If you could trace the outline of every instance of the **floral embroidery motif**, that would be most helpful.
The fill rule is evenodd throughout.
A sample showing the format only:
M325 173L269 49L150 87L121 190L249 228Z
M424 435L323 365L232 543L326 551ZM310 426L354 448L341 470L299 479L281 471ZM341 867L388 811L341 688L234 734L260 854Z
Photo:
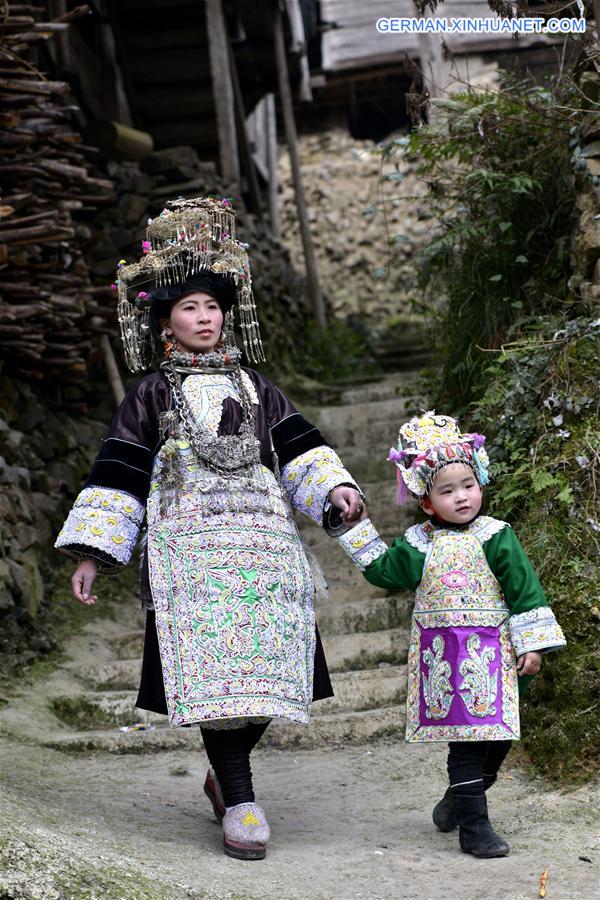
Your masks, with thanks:
M350 484L356 486L353 479L333 449L326 446L319 446L301 454L283 467L281 474L283 486L292 505L319 524L322 524L323 508L331 490L341 484Z
M238 400L237 390L231 379L225 373L196 373L183 380L182 389L194 413L197 423L201 424L217 435L222 416L224 400L228 398ZM244 386L249 393L253 403L258 405L259 401L254 385L246 372L242 372L241 375Z
M313 603L314 583L298 534L273 473L261 466L248 478L229 479L222 485L216 476L203 470L188 475L177 508L161 510L159 488L150 496L148 506L148 546L152 590L170 724L176 726L196 722L220 722L232 718L278 717L306 725L311 701L315 637Z
M85 554L85 548L100 551L101 555L107 557L106 563L100 565L100 570L127 565L135 548L146 509L137 499L126 493L102 487L89 487L80 492L55 543L55 547L72 556L79 557Z
M563 632L550 607L541 607L511 617L510 622L511 637L517 657L530 651L540 651L556 649L567 644Z
M449 587L454 588L466 587L468 584L468 578L464 572L453 570L442 575L441 579L444 584Z
M358 568L362 571L387 550L387 546L378 533L369 519L365 519L338 538L340 544Z
M445 648L444 640L441 635L437 635L432 642L432 648L425 649L422 654L423 662L429 669L429 677L422 673L423 692L426 704L426 714L429 718L441 719L447 716L454 698L454 694L449 678L451 674L451 667L449 662L443 659Z
M460 665L460 674L464 677L459 687L460 695L468 710L472 715L482 718L496 714L495 702L497 698L498 688L498 669L492 675L490 667L496 656L495 647L484 647L479 654L481 640L478 634L473 634L467 639L466 647L469 658L462 661Z
M514 740L519 738L518 690L515 655L510 641L509 612L500 585L489 567L479 538L473 529L455 530L438 528L426 523L409 530L412 546L418 544L425 556L423 575L416 594L409 648L406 741L411 742ZM429 700L432 696L431 663L442 664L442 656L435 653L437 636L445 640L445 658L450 670L444 672L449 690L463 699L461 704L450 704L445 720L435 724ZM430 654L423 650L424 634L433 628L442 632L426 641ZM498 520L490 519L486 529L506 527ZM490 676L490 663L496 661L496 672ZM438 699L436 711L444 708Z

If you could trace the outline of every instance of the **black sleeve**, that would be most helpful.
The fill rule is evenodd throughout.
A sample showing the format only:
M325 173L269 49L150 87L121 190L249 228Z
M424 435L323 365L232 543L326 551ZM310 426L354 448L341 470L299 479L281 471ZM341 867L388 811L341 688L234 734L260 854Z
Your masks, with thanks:
M85 487L97 486L128 492L145 505L148 496L152 463L160 442L158 419L160 412L168 408L170 396L168 387L160 375L151 375L143 379L128 392L110 424L109 430L94 464Z

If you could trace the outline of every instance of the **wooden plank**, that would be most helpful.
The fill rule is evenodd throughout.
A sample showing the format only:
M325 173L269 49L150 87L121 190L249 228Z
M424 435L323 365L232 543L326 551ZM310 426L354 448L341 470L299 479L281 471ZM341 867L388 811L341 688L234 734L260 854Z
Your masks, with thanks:
M313 243L309 225L307 208L302 181L298 144L286 55L281 12L279 6L275 6L274 33L275 54L278 76L280 100L283 114L286 137L290 158L296 203L305 259L309 294L317 326L322 329L326 324L325 308L319 282Z
M211 75L219 143L219 153L221 173L226 181L236 186L240 185L240 169L234 107L234 94L230 69L229 50L229 40L221 0L206 0L205 5Z

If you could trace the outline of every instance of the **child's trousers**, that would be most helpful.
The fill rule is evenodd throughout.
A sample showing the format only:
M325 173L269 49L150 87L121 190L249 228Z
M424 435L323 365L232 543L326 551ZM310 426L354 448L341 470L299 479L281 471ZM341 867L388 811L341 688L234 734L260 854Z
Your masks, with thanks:
M453 793L464 795L480 795L495 782L501 765L511 749L512 741L478 741L466 742L450 742L448 755L447 766L450 784Z
M252 783L252 776L250 764L250 753L261 738L269 722L259 724L251 723L242 728L217 730L205 728L201 729L205 749L211 765L214 770L220 785L225 806L229 807L244 803L252 803L255 799Z

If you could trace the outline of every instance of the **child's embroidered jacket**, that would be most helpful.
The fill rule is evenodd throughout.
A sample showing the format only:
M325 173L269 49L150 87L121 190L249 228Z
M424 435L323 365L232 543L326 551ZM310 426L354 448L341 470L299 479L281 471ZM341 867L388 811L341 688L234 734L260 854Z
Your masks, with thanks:
M431 522L413 526L388 548L368 519L341 536L340 541L369 582L382 588L415 591L409 655L406 740L412 742L491 740L516 740L520 736L518 691L524 679L517 676L516 658L529 651L547 652L565 645L565 638L548 604L538 579L516 535L506 522L487 516L479 516L466 526L436 525Z

